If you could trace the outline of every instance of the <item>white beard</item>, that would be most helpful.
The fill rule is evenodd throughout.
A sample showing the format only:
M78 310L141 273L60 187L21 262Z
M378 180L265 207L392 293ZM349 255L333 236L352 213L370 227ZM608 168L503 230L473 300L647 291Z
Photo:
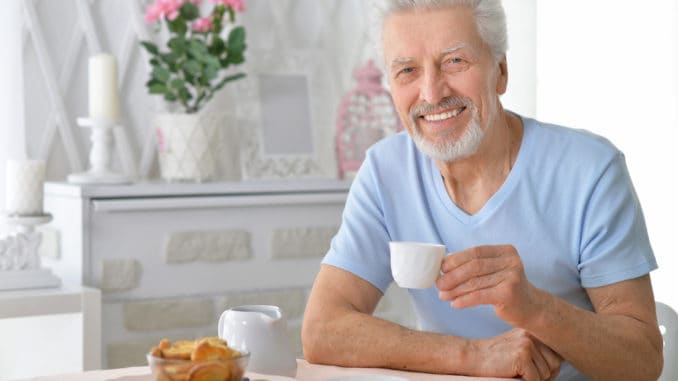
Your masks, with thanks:
M423 135L418 124L418 117L411 117L412 129L412 138L419 150L424 154L436 161L443 162L448 162L458 160L470 156L476 152L483 138L484 133L480 125L479 116L475 107L469 107L466 109L472 112L471 119L466 127L466 130L460 138L455 141L436 144L427 140Z

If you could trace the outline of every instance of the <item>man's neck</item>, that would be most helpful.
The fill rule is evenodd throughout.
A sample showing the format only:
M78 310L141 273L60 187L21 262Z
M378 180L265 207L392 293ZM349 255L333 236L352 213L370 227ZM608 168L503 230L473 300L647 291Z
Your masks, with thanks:
M436 162L442 176L448 194L454 203L461 209L471 215L477 213L498 190L507 178L515 162L521 143L523 131L522 121L516 116L502 110L492 126L485 131L485 136L477 152L473 155L463 159L450 162Z

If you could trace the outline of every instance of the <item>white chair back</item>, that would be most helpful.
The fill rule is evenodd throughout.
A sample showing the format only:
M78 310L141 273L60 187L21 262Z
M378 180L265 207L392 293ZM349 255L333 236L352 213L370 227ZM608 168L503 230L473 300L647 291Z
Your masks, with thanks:
M678 346L678 313L666 304L660 302L656 302L656 310L659 327L663 336L664 346L664 367L661 376L658 381L673 381L678 380L678 352L676 349Z

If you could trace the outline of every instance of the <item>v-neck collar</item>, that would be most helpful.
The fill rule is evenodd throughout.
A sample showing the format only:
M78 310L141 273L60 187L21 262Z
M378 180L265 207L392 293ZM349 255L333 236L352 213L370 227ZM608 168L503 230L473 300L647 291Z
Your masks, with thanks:
M455 218L465 225L470 225L478 223L484 220L495 212L503 203L507 197L515 187L524 170L527 153L531 151L532 120L523 117L517 114L513 114L521 119L523 126L523 134L520 147L514 164L505 181L476 214L470 215L458 207L452 200L448 194L440 171L433 160L427 157L430 165L430 179L441 202Z

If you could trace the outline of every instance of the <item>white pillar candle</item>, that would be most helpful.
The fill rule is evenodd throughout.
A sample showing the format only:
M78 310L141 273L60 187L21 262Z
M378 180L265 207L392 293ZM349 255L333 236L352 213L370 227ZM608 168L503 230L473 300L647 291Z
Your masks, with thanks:
M119 107L118 84L117 65L115 57L107 53L103 53L90 57L89 62L89 116L93 118L104 118L116 120L119 118Z
M41 160L8 160L6 166L6 203L5 212L10 215L43 215L43 185L45 177L45 162Z

